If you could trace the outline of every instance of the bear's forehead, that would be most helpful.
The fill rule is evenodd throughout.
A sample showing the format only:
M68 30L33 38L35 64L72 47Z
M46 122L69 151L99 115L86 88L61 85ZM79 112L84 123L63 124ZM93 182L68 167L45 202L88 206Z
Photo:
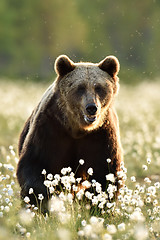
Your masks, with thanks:
M76 65L75 69L69 74L67 78L68 78L69 81L74 81L72 80L79 82L89 82L96 83L97 81L100 82L107 81L105 80L110 79L110 77L107 73L102 70L95 64L83 64L85 63Z

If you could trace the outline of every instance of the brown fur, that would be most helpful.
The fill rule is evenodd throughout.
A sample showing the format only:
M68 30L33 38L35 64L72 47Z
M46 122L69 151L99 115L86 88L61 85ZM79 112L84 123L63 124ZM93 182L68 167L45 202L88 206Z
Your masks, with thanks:
M85 164L78 169L76 176L83 176L84 172L86 174L89 167L93 167L94 173L93 177L102 184L103 191L105 190L106 182L105 177L109 172L113 173L117 178L117 173L120 169L120 165L123 160L122 148L120 142L118 118L113 107L113 100L118 91L119 84L117 75L119 70L119 62L115 57L111 56L106 58L98 64L88 63L74 63L66 56L62 55L55 61L55 69L58 75L56 80L49 88L43 96L39 104L35 109L26 123L21 135L19 143L19 152L20 158L17 170L17 175L21 188L21 193L22 197L26 196L30 187L34 188L35 194L42 193L46 196L46 190L43 184L43 179L41 173L42 169L46 169L47 173L57 174L64 167L70 166L74 172L79 164L79 159L85 159ZM109 169L106 160L108 157L112 160ZM119 189L118 178L116 184ZM91 113L89 112L93 110L97 112Z

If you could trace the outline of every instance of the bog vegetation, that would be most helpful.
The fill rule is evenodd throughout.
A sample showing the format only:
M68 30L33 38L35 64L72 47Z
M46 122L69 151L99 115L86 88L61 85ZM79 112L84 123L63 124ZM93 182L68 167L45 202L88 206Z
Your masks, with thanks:
M36 207L29 204L29 198L24 199L26 206L22 208L19 193L20 189L17 182L15 173L18 159L17 152L17 148L18 136L22 128L25 121L40 98L47 86L39 83L12 82L0 80L0 94L1 98L0 111L0 217L0 239L50 239L54 240L91 239L103 240L120 239L131 239L152 240L160 238L160 178L159 174L160 164L160 127L159 123L160 115L159 107L160 97L160 84L157 82L142 83L136 86L132 86L121 85L120 93L116 102L116 106L120 121L121 137L124 150L125 160L125 165L120 173L126 181L126 186L121 190L117 201L108 202L107 195L108 193L111 197L114 190L113 184L108 185L108 190L107 194L101 191L101 187L95 180L82 182L84 189L78 189L78 184L81 180L75 178L69 165L54 176L42 169L42 173L46 176L45 184L52 195L52 199L49 204L49 214L44 215L40 214L41 210L41 203L38 210ZM57 191L57 184L61 182L64 186L61 192ZM94 190L94 193L90 193L87 188L91 186ZM43 202L43 195L39 193L38 199ZM107 178L114 182L113 175L108 175ZM90 165L89 174L91 175L94 170ZM30 194L34 194L34 189L30 189ZM106 159L106 164L110 163L110 159ZM83 164L83 159L80 159L79 164Z

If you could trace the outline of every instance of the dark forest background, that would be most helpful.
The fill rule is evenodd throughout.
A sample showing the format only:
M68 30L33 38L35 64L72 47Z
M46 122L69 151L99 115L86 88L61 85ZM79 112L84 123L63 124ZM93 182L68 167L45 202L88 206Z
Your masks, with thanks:
M121 81L130 83L141 81L141 79L156 79L160 74L160 55L159 51L160 39L160 1L152 0L137 0L133 1L119 0L45 0L0 0L0 77L39 80L51 79L54 75L53 64L57 56L61 54L66 54L74 61L87 61L98 62L108 55L113 55L117 56L121 64L121 70L120 75Z

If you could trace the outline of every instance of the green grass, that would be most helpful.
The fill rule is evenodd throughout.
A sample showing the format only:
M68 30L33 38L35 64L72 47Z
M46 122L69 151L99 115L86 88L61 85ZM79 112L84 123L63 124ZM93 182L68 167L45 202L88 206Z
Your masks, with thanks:
M15 176L17 160L17 147L18 137L23 127L24 123L48 86L44 84L19 82L13 83L10 81L0 80L0 94L1 98L0 103L0 239L48 239L58 240L85 239L145 239L160 239L160 189L159 185L160 179L159 171L160 167L160 123L159 125L160 113L159 107L160 99L160 82L142 83L136 86L121 85L120 92L115 103L120 122L121 138L124 150L125 161L125 165L127 172L126 188L121 193L118 201L111 206L105 198L100 194L98 204L93 206L93 201L88 199L88 194L83 195L82 200L78 200L78 196L73 200L69 190L64 189L64 195L61 194L59 198L56 197L52 203L52 210L49 217L38 214L37 210L31 207L32 210L22 209L19 194L20 189ZM66 173L68 181L70 181L70 173ZM131 181L132 176L136 177L136 182ZM143 165L147 166L147 170L143 170ZM151 179L150 183L146 178ZM147 163L147 159L152 161Z

